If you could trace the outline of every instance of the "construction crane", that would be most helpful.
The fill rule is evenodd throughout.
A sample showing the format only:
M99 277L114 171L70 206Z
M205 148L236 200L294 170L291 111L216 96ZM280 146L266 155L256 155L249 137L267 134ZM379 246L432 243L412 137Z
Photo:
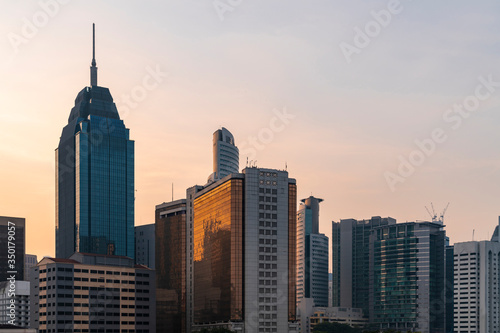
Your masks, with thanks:
M431 201L432 213L431 212L427 206L425 206L426 209L428 213L431 218L432 222L437 223L443 224L444 218L444 216L448 208L450 203L448 203L444 210L442 212L439 216L439 218L435 211L434 207L432 202Z
M426 209L433 222L435 221L436 217L436 216L431 213L427 206L425 206Z
M444 209L440 216L440 219L441 223L444 223L444 216L450 204L449 201L448 203Z

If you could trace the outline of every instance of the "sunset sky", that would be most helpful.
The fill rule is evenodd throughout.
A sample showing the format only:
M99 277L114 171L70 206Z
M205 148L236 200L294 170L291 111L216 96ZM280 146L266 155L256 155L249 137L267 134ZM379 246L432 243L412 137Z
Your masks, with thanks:
M397 7L394 1L266 1L262 0L94 1L43 0L39 1L3 1L0 20L0 215L27 218L27 252L41 257L55 254L55 150L78 92L89 83L89 69L92 56L92 22L96 23L96 56L100 85L109 88L136 145L136 225L154 223L154 205L171 200L171 187L174 182L174 200L184 197L186 187L205 183L212 170L212 132L223 126L232 132L240 149L240 168L245 168L247 157L261 167L285 169L297 180L299 199L312 195L325 199L320 210L321 231L331 237L331 220L393 216L400 222L430 219L425 209L432 201L439 213L450 202L444 221L452 243L473 239L489 239L500 216L500 148L500 3L496 1L461 1L446 2L401 0ZM417 166L399 166L410 158ZM415 141L427 143L421 149ZM389 172L394 183L386 182Z

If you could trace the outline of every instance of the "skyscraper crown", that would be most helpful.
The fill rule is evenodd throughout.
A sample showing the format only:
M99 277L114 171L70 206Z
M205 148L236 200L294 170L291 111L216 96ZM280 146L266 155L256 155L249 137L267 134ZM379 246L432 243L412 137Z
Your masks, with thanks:
M85 119L90 115L95 115L107 118L116 119L120 119L118 111L108 88L97 86L87 87L80 91L75 100L75 105L72 109L68 121L69 122L76 118L81 118Z

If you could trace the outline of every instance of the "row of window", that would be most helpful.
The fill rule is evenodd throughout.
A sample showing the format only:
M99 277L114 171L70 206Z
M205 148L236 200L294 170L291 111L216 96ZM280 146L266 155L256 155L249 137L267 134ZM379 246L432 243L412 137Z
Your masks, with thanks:
M264 332L277 332L277 328L273 327L274 328L261 328L263 327L259 328L259 333Z
M144 285L149 285L149 281L145 281L125 280L121 280L115 279L115 280L100 278L90 278L90 282L111 283L131 284ZM68 281L85 282L89 282L89 278L83 278L67 276L57 276L57 280L60 281ZM53 280L56 281L55 277L49 277L47 278L42 278L41 277L40 282L44 282Z
M277 197L263 196L259 196L259 203L269 203L271 202L276 203L277 201Z
M106 321L102 320L89 322L84 320L74 320L76 321L70 320L51 320L47 321L40 321L39 323L40 325L61 324L89 325L89 323L93 325L131 325L148 326L151 324L147 321L110 321ZM75 332L82 332L82 330L72 330ZM40 333L44 331L49 332L46 330L40 330ZM91 330L91 332L97 332L97 330ZM121 332L125 332L127 330L121 330ZM90 332L87 329L86 332ZM131 332L136 332L132 330ZM101 330L98 331L101 332Z
M265 239L261 238L260 240L259 238L259 244L278 245L277 244L277 239Z
M259 260L264 261L264 260L267 261L277 261L277 256L271 255L259 255Z
M262 253L277 253L277 248L275 247L259 247L259 252Z
M150 333L149 330L132 330L108 329L104 330L104 328L94 329L75 328L71 331L81 333L79 332L92 333L105 333L103 332L112 333ZM43 333L54 333L59 332L59 330L53 329L50 329L46 330L41 330L38 332ZM137 325L149 325L145 322L138 322Z
M277 285L277 280L259 280L259 285Z
M76 308L83 307L90 307L90 303L74 303L70 302L68 303L58 302L57 305L59 307L72 307ZM120 308L120 304L95 304L97 305L93 305L93 307L100 308L104 307L107 308ZM45 308L48 306L54 306L55 308L56 303L55 302L53 303L40 304L39 307L41 308ZM149 305L136 305L136 309L149 309Z
M40 295L39 298L40 300L49 298L69 298L98 299L105 299L120 300L120 296L110 296L90 295L68 294L60 294L54 295L50 294L48 295ZM138 301L145 301L149 302L149 297L136 297L135 299ZM122 297L122 299L126 299L126 297ZM35 295L36 298L39 295ZM133 297L129 297L129 299L131 298Z
M272 177L270 176L274 177L277 177L277 173L275 172L265 172L261 171L259 175L261 176L259 177Z
M277 209L277 205L271 205L259 204L259 209L264 210L271 210L276 211ZM277 198L272 198L275 199ZM277 201L272 201L275 202Z
M114 271L94 270L90 270L91 275L92 274L99 274L114 275L131 276L144 277L149 278L151 274L147 273L143 273L125 272ZM61 267L57 267L57 271L60 272L64 272L85 273L89 273L89 269L67 268ZM41 274L53 271L54 273L56 270L55 266L54 268L41 269L39 274Z
M270 194L277 195L277 189L264 188L260 187L259 189L259 193L264 194L264 193L266 194Z
M40 312L40 316L42 317L49 316L56 316L54 315L61 316L100 316L111 317L115 316L130 317L149 317L149 313L129 313L111 312L107 312L97 311L89 312L57 311L57 315L55 311L53 312Z

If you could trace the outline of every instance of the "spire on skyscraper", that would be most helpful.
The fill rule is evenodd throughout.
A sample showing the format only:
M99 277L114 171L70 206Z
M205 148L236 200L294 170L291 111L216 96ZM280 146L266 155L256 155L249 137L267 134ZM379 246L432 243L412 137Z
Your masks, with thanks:
M91 82L91 87L96 86L97 86L97 70L95 58L95 25L93 22L93 56L91 64L92 65L90 69L91 77L90 84Z
M69 116L67 125L63 128L56 154L56 203L57 207L56 222L56 257L61 258L68 258L76 252L134 257L134 141L129 138L129 130L121 119L109 89L98 85L95 55L95 25L93 25L93 53L90 71L90 86L86 85L78 94ZM98 136L99 140L92 140Z

